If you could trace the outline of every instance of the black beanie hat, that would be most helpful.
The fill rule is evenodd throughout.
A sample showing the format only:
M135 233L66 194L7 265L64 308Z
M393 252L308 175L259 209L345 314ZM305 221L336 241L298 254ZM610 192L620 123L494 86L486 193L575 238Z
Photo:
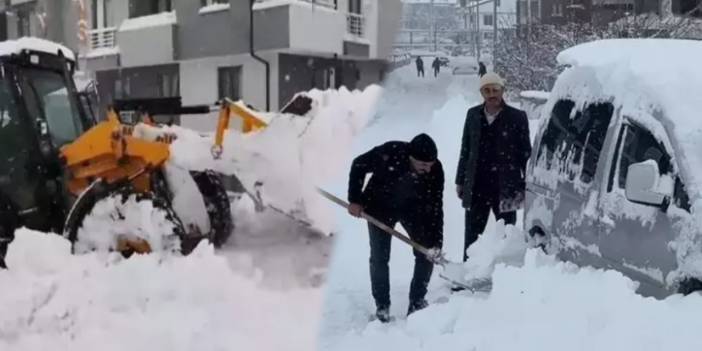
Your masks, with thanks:
M426 134L423 133L416 136L411 140L410 145L410 155L419 161L428 162L436 161L438 152L436 145L432 138Z

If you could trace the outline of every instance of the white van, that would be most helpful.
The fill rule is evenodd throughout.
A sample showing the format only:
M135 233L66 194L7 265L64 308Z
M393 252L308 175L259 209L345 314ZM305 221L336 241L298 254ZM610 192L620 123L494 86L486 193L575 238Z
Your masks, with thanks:
M527 192L524 224L531 243L563 259L594 267L616 269L640 283L638 291L642 295L660 297L702 289L702 105L702 42L664 39L616 39L586 43L561 52L557 60L567 68L560 74L541 111L542 121L527 170Z

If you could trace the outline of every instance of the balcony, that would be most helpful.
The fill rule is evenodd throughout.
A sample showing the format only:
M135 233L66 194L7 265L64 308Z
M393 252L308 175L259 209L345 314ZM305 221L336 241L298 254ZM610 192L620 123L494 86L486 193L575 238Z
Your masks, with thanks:
M116 39L117 27L110 27L108 28L102 28L90 30L88 32L88 44L90 52L90 56L99 56L116 53Z
M357 39L361 39L365 38L365 17L359 14L347 13L346 16L346 33L353 38Z
M120 62L123 67L145 66L150 65L162 64L174 61L175 57L175 33L177 22L176 12L172 11L131 18L123 21L117 31L117 43L120 53Z

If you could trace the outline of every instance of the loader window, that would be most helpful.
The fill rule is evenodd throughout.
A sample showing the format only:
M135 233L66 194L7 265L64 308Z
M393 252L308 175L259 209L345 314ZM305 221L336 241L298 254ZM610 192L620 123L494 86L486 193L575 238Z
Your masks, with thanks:
M27 103L33 106L37 106L40 114L43 113L42 117L46 119L54 145L58 148L73 141L82 134L85 127L81 119L78 109L76 97L70 94L62 76L54 72L43 70L30 69L25 71L25 80L28 86L29 94L25 94L25 98L29 100Z

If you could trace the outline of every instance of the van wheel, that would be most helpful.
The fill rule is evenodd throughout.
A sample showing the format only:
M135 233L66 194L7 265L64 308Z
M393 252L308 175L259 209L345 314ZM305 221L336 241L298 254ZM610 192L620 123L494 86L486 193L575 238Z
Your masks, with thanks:
M678 288L678 292L686 296L694 292L702 291L702 281L696 278L686 277L679 283Z

